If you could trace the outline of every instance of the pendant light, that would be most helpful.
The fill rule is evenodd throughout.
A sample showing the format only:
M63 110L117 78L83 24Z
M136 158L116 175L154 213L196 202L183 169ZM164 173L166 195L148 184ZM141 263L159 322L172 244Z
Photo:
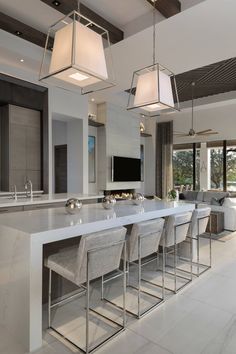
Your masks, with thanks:
M156 116L159 111L167 109L175 110L179 110L179 103L176 82L174 74L169 70L160 64L156 62L156 0L154 0L153 9L153 64L134 72L131 85L129 92L129 96L127 110L134 110L134 109L145 112L149 117Z
M51 26L48 31L44 53L40 71L40 80L59 86L70 89L74 89L79 88L82 94L90 93L114 86L115 79L113 70L111 49L108 31L97 24L80 13L80 1L78 1L78 10L73 11L68 14Z

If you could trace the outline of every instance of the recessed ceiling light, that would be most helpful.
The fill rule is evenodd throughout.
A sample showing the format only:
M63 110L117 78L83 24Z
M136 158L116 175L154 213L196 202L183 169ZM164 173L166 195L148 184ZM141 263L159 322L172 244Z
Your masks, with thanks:
M20 62L24 62L24 59L20 59Z
M15 34L18 36L21 36L22 34L22 32L17 30L16 32L15 30Z
M93 102L96 100L93 98L90 100Z
M56 6L57 6L57 7L61 5L61 3L59 1L55 0L51 3Z

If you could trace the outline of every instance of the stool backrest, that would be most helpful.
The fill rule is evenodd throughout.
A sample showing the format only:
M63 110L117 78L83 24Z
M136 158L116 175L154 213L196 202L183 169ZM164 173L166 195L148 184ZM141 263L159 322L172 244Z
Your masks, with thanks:
M211 208L210 207L207 207L203 208L196 209L193 211L192 220L192 237L205 233L210 216L211 210Z
M140 236L141 250L141 255L140 253L141 258L145 257L155 252L157 252L164 225L164 219L158 218L159 219L150 220L134 224L132 228L131 233L128 238L127 242L128 258L129 261L134 261L138 259L138 248L139 242L138 240Z
M177 214L169 216L166 220L165 227L165 228L161 241L161 245L165 245L165 247L169 247L174 245L175 243L175 237L176 239L176 244L183 242L186 239L189 228L191 221L192 216L192 212L186 212L184 213Z
M120 227L86 235L82 235L78 250L77 258L76 283L80 284L86 281L87 277L87 260L89 261L88 266L88 275L90 280L94 279L113 271L119 268L122 252L124 246L126 231L125 227Z

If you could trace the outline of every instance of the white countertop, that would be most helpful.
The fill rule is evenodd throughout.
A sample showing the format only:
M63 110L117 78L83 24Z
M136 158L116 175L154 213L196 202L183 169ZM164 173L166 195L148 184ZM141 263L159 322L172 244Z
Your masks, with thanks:
M100 199L104 197L104 195L92 194L80 194L76 193L72 194L65 194L67 193L61 194L44 194L32 197L34 198L32 199L24 197L18 197L18 200L16 201L11 197L6 197L8 196L1 197L1 194L0 197L0 208L3 207L13 207L18 206L33 205L44 204L53 203L66 202L67 199L74 197L80 199L81 201L86 200L96 199Z
M30 234L34 238L43 243L51 242L72 237L79 236L79 235L134 223L159 217L162 217L186 211L190 211L195 208L194 204L183 203L179 202L170 202L145 200L142 206L134 206L131 201L123 201L116 204L113 210L105 210L100 202L96 204L84 205L77 215L71 215L66 213L65 208L56 208L28 211L4 214L0 215L0 226L8 227L13 230L17 230L26 234Z

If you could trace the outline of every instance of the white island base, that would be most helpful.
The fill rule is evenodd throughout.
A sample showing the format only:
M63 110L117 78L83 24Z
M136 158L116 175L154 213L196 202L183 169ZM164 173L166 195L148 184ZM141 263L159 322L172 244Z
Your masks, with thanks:
M43 256L43 245L89 233L103 230L119 226L129 225L134 223L159 217L163 217L177 213L193 210L195 205L178 202L145 201L142 206L135 206L126 202L117 203L114 210L104 210L100 204L85 205L77 215L67 215L64 208L29 211L0 215L0 324L10 333L12 340L22 343L26 351L34 351L42 346L42 278Z

